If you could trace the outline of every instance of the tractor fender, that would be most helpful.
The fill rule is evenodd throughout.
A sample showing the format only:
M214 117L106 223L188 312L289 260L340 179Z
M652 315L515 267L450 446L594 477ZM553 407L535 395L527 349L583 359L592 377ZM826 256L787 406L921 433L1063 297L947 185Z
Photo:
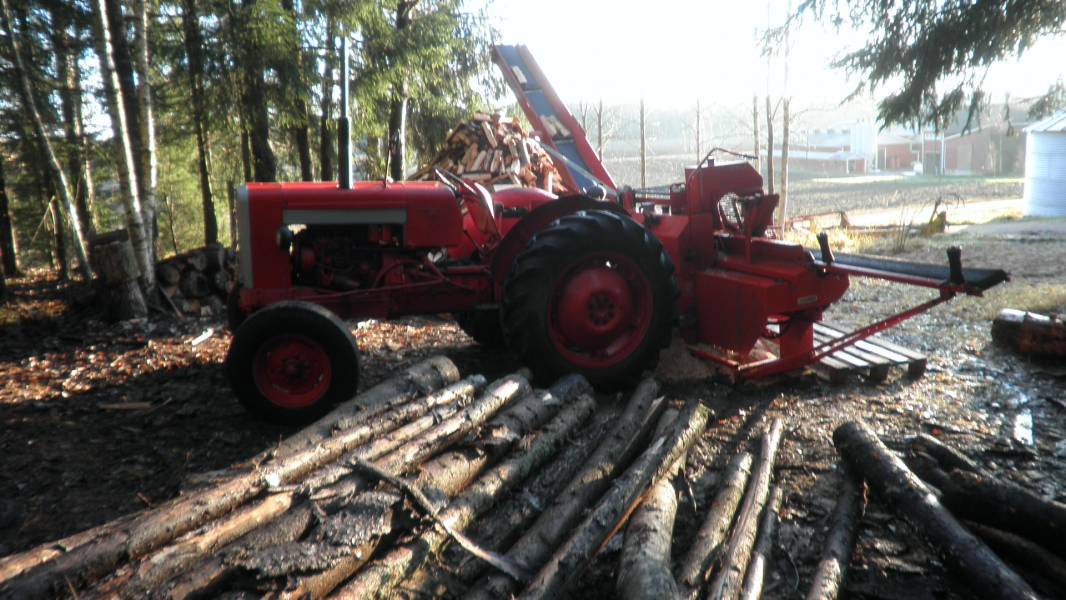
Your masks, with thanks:
M494 296L498 302L501 297L503 284L513 265L515 257L522 251L534 235L558 219L585 210L596 210L612 212L628 217L632 217L623 207L611 202L593 199L583 195L564 196L557 200L543 204L526 215L507 232L495 249L491 263L491 267L494 283Z

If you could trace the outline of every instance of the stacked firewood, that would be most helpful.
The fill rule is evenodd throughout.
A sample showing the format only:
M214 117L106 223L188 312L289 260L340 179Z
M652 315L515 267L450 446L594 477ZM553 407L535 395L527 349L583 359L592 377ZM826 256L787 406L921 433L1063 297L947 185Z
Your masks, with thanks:
M182 253L158 262L156 266L156 277L165 308L180 316L220 316L225 314L226 298L236 279L236 254L220 245L214 244Z
M696 400L669 412L654 380L643 382L620 417L596 406L588 383L580 376L566 376L547 390L532 389L524 369L490 383L480 374L461 379L453 362L435 357L415 365L338 406L329 415L244 464L215 475L211 482L164 504L0 560L0 598L34 598L55 596L158 597L401 597L439 588L438 556L452 561L476 594L496 597L497 590L525 591L526 597L554 597L572 588L581 571L607 539L620 529L648 490L670 476L704 428L710 412Z
M1001 599L1028 599L1060 597L1066 585L1066 504L1045 499L1013 483L995 477L965 455L929 435L920 435L907 441L902 457L890 450L868 425L857 421L844 424L834 432L834 443L850 469L869 485L873 498L882 501L913 525L958 580L968 585L977 597ZM845 571L854 545L854 530L862 511L850 510L850 518L843 519L847 549L838 554L839 561L830 572L834 594ZM828 599L834 595L818 595Z
M491 189L500 184L518 185L543 189L555 193L563 193L567 191L551 158L536 141L531 140L520 124L513 118L499 115L476 114L472 120L456 126L448 136L442 149L434 159L412 176L413 180L435 180L434 169L439 168L487 186Z

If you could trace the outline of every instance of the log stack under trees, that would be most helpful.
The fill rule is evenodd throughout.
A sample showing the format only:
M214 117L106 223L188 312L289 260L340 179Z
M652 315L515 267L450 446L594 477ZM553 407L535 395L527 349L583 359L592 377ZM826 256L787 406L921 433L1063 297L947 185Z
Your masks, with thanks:
M434 169L439 168L484 185L492 190L499 185L518 185L528 187L535 187L558 194L567 192L559 173L550 157L535 140L530 139L516 119L499 115L476 114L471 121L462 123L455 127L446 139L442 149L433 160L409 178L413 180L435 180Z
M218 317L225 314L227 296L236 281L236 254L217 243L202 248L194 249L160 261L156 265L156 278L164 307L177 315L200 317Z

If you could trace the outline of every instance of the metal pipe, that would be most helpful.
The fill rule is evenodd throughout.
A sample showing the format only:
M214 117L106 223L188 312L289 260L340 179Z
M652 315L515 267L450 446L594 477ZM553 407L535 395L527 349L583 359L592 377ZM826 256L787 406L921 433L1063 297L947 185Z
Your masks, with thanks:
M341 41L341 52L342 56L340 114L338 121L338 188L343 189L351 189L352 175L352 166L349 109L349 83L350 79L349 66L349 49L347 36L343 35Z

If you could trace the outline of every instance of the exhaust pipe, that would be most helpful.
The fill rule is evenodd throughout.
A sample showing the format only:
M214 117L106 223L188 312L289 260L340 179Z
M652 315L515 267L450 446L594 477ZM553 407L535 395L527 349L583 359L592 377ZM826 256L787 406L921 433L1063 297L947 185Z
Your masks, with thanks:
M341 41L341 54L342 58L341 79L341 110L338 122L338 188L343 189L351 189L352 177L352 166L349 109L349 51L347 35L343 35Z

